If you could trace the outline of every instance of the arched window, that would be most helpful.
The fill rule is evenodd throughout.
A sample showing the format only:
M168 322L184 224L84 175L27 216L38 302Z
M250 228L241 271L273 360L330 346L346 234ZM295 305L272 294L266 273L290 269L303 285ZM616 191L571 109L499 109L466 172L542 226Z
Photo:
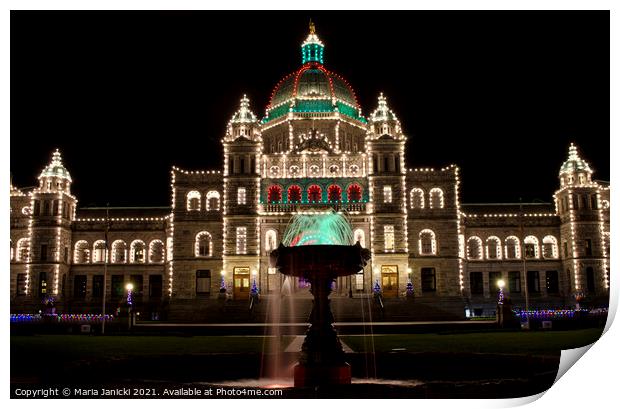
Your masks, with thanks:
M209 191L206 195L206 210L209 211L216 211L220 210L220 195L218 191Z
M365 233L363 229L356 229L354 232L354 244L358 242L359 242L361 247L365 248Z
M557 240L553 235L548 235L543 238L543 258L558 258L558 247Z
M268 203L280 203L282 200L282 188L277 185L273 185L269 187L268 192Z
M328 201L333 202L337 202L341 201L342 197L342 189L337 185L330 185L328 189Z
M349 203L350 202L357 202L361 201L362 197L362 190L361 188L358 184L354 183L356 184L352 184L348 187L347 194Z
M17 246L16 261L26 262L29 258L29 239L27 238L22 238L17 241Z
M531 236L527 236L524 240L524 254L526 258L539 258L539 244L538 240L535 236L529 235Z
M117 240L112 243L112 258L111 263L127 263L127 247L126 243L122 240Z
M190 211L199 211L201 207L201 194L197 191L190 191L187 195L187 210Z
M489 236L486 241L486 253L487 259L501 259L502 257L501 242L499 238L495 236Z
M469 259L476 260L483 260L482 244L482 240L477 236L473 236L468 239L467 246L467 254Z
M423 209L424 207L424 192L422 189L418 188L413 188L410 193L410 207L413 209Z
M195 240L195 257L212 257L212 237L210 233L205 231L197 233Z
M436 246L435 233L429 229L425 229L420 232L419 237L419 254L424 255L436 255Z
M322 191L320 187L317 185L311 185L308 189L308 202L311 203L315 203L320 202L322 198L321 195Z
M288 188L288 193L287 197L289 203L297 203L301 202L301 188L297 185L293 185Z
M93 248L93 263L101 263L105 262L106 256L106 244L104 240L99 240L94 243Z
M266 231L265 238L265 249L268 253L269 252L277 248L277 233L275 230L271 229Z
M162 263L165 257L164 250L164 245L162 241L158 239L150 241L149 248L149 263Z
M515 236L508 236L505 241L505 259L517 259L521 258L520 243L519 239Z
M430 200L429 207L433 209L438 208L444 208L444 200L443 191L439 188L434 188L430 190Z
M145 243L141 240L135 240L131 243L130 254L130 263L146 263L146 247Z
M80 240L75 243L74 248L73 258L73 262L77 264L84 264L90 262L90 247L87 241L83 240Z

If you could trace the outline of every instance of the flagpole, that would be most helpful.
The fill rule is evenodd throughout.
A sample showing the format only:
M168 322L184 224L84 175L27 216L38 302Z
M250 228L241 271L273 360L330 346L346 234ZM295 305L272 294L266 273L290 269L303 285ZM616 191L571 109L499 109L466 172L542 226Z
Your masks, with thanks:
M105 243L104 258L103 284L102 299L102 335L106 334L105 333L105 326L106 298L107 276L108 252L108 239L109 217L109 202L106 206L106 214L104 232Z
M525 307L526 313L527 329L530 330L529 307L529 298L528 279L526 269L525 245L524 240L524 232L523 217L524 219L523 209L522 198L520 198L520 234L522 242L521 243L521 248L522 266L524 278L525 290Z

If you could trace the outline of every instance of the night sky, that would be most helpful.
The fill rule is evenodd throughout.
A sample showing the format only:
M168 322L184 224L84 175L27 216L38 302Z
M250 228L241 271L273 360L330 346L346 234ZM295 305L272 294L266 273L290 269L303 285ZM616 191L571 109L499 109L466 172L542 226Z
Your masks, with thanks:
M10 165L14 184L21 187L36 185L36 177L49 161L52 150L58 147L74 180L73 189L81 205L169 206L171 165L189 169L221 169L222 157L221 139L243 93L248 93L253 110L261 118L277 80L301 66L300 45L307 35L309 17L315 22L317 33L325 45L325 66L349 79L367 116L375 108L377 95L383 90L408 136L407 167L440 167L455 163L461 167L463 202L549 201L558 185L557 173L573 140L595 171L595 179L609 180L609 12L600 12L214 12L51 12L11 12L11 106Z

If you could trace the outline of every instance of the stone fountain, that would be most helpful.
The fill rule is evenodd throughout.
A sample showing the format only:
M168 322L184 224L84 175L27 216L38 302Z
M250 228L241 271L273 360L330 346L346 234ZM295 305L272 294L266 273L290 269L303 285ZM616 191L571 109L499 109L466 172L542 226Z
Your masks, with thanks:
M326 214L304 215L297 215L289 225L286 232L282 243L270 255L270 264L283 274L289 276L301 277L310 282L313 298L313 306L309 319L311 325L306 333L299 362L294 369L294 386L300 387L347 384L351 384L351 369L345 358L343 349L333 325L334 319L331 311L329 298L334 280L338 277L352 275L363 269L370 257L370 251L360 246L359 242L353 245L350 225L341 214L331 212Z

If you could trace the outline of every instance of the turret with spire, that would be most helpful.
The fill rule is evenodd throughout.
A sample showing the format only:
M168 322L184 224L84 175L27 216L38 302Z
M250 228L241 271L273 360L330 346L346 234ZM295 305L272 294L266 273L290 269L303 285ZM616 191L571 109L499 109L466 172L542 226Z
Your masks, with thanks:
M588 163L588 162L580 157L577 147L574 143L571 143L569 149L567 160L561 166L559 174L561 186L573 185L577 186L581 186L592 183L591 178L593 172Z
M383 93L380 93L378 100L378 107L369 115L369 131L371 138L378 138L384 135L388 135L397 139L402 139L403 137L400 123L394 112L388 107L387 100Z
M250 110L250 101L245 94L240 101L240 107L233 115L230 121L229 121L225 139L227 141L232 141L240 137L243 137L252 140L256 140L260 138L260 134L258 128L258 121L256 115Z
M72 182L72 179L68 171L63 165L60 151L57 149L53 152L51 161L42 171L39 177L40 190L46 192L63 192L70 193L70 186Z

